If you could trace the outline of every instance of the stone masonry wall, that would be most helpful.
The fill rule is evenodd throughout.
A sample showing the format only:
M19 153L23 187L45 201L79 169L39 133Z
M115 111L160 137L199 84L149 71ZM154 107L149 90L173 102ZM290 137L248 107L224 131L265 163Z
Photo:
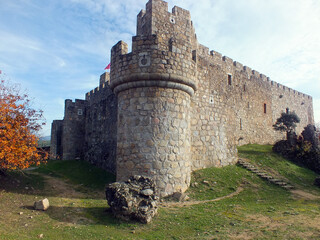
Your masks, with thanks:
M86 105L87 101L83 100L76 99L74 103L72 100L66 99L65 102L65 114L63 122L62 139L63 151L62 158L65 160L80 159L84 159L84 145L85 127Z
M63 124L63 120L54 120L52 124L51 131L51 142L50 153L50 157L55 158L53 159L60 158L62 155L63 150L62 147L62 134Z
M121 92L118 96L118 132L117 165L117 181L125 181L129 175L142 175L154 178L157 186L162 192L171 193L179 191L185 191L188 187L190 183L190 133L189 123L190 95L180 90L154 87L148 88L135 88Z
M115 94L111 91L109 83L109 73L104 73L100 78L100 82L99 87L86 94L87 106L85 124L85 146L84 150L85 156L84 155L85 160L101 167L115 173L116 144L117 130L117 100Z

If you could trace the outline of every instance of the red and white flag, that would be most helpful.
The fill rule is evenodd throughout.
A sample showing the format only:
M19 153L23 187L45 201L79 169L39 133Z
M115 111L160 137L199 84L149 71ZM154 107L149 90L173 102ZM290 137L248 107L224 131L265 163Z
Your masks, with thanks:
M104 70L109 70L111 65L110 63L109 63Z

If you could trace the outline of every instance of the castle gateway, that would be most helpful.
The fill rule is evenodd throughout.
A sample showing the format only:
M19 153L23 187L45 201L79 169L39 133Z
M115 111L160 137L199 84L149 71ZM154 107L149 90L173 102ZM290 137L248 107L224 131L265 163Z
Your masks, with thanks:
M219 167L237 163L237 151L236 146L249 143L270 144L284 138L283 134L274 131L272 126L281 113L288 110L295 111L301 120L296 132L301 132L303 127L314 122L312 100L309 96L272 81L264 75L231 59L198 43L189 12L176 6L168 13L168 4L161 0L149 0L145 8L137 15L137 35L132 38L132 52L128 53L128 45L120 40L111 50L111 71L100 76L100 86L86 94L85 100L66 100L64 119L52 122L52 154L63 159L84 159L115 173L118 181L126 180L130 175L141 175L152 177L155 181L161 196L166 196L176 192L183 192L188 188L192 170L215 166Z

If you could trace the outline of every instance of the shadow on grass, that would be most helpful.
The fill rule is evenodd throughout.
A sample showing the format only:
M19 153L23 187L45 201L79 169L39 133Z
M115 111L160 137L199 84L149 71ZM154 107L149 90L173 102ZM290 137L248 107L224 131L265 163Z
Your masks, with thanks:
M0 176L0 191L10 192L13 193L38 196L53 197L78 198L77 194L70 193L69 190L84 195L83 198L94 199L104 199L105 186L109 183L113 182L115 179L114 175L107 173L100 169L96 170L92 170L88 169L88 174L82 169L81 173L82 177L77 176L74 172L80 173L78 171L73 171L73 175L52 173L51 171L47 170L37 170L23 172L19 171L12 171ZM58 180L53 186L49 184L47 179L45 179L46 174L50 177L55 178L68 184L68 189L61 191L61 187Z
M132 223L136 224L136 222L125 222L114 217L107 205L107 200L105 207L71 207L63 206L65 207L55 206L50 206L48 210L42 212L47 214L50 218L61 223L69 224L84 225L111 225L116 226L128 224ZM33 206L23 206L22 209L34 210Z

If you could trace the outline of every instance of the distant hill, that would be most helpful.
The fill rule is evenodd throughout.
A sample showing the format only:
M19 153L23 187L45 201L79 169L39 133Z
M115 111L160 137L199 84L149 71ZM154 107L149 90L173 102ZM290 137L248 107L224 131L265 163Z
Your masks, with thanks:
M45 137L41 137L40 136L39 141L49 141L51 138L51 136L43 136Z
M45 137L40 137L38 142L38 146L41 147L45 147L50 146L50 144L51 136L43 136Z

